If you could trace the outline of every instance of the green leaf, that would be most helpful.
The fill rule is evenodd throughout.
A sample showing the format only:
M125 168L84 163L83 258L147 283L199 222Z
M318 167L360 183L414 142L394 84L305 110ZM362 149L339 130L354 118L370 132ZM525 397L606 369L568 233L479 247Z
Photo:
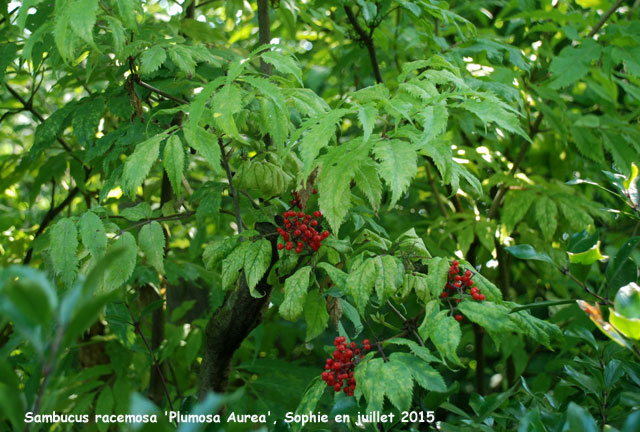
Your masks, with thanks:
M134 270L136 265L137 251L137 247L134 236L129 232L123 232L110 248L110 250L122 249L122 252L116 258L113 263L106 272L105 281L105 285L106 291L111 291L119 287L123 284L128 281Z
M418 329L418 333L424 342L431 336L432 332L435 322L434 318L440 311L440 304L438 299L433 299L426 303L425 308L425 316L421 324Z
M302 397L296 409L295 413L299 415L306 414L314 412L318 402L319 402L327 387L326 383L319 377L315 377ZM292 428L293 432L300 432L305 425L301 422L292 422Z
M92 33L96 20L96 16L98 8L98 0L76 0L69 6L70 24L73 31L87 43L93 43Z
M536 198L536 194L527 190L523 191L515 190L511 190L506 194L501 212L501 220L509 232L513 231L517 223L523 219Z
M284 147L288 137L289 131L289 120L290 114L284 98L283 93L279 88L268 80L252 76L248 76L243 79L259 90L265 96L260 100L261 106L261 115L263 122L261 126L270 134L272 140L280 154L284 153Z
M600 57L601 51L600 45L595 41L589 38L584 40L578 47L567 46L556 56L552 60L549 68L553 81L549 84L552 89L558 89L573 83L581 79L588 74L590 63Z
M245 263L245 254L248 249L253 243L246 241L241 243L222 261L222 288L227 289L238 280L239 274Z
M358 111L358 118L362 126L363 130L363 142L367 142L370 137L375 125L376 119L378 112L377 108L371 104L367 104L360 107Z
M329 315L327 311L325 300L318 290L312 290L307 294L304 306L305 318L307 329L305 340L307 342L322 334L324 330L327 326L329 321Z
M590 265L595 262L601 260L607 259L607 256L603 256L600 250L600 240L595 245L586 251L578 253L574 253L568 252L569 258L570 263L575 264Z
M600 430L596 422L586 409L570 401L567 410L567 422L565 426L568 430L586 432L599 432Z
M73 115L72 122L72 126L74 131L74 135L78 138L78 142L85 147L93 144L98 127L105 110L105 101L101 96L90 100L80 105Z
M287 320L294 321L298 319L303 310L304 301L306 297L308 287L309 287L311 268L310 266L306 266L299 269L292 275L286 279L284 287L284 299L279 309L280 315Z
M116 0L120 17L127 27L131 29L136 29L136 18L137 0Z
M141 64L140 69L140 75L146 75L152 73L159 69L165 61L167 56L164 48L159 46L153 46L141 54L140 59Z
M214 268L223 258L228 256L234 249L238 243L238 239L235 237L228 237L207 245L203 253L203 261L206 268L210 270Z
M183 130L185 138L190 146L199 154L204 158L214 172L220 172L221 160L221 151L218 143L218 139L216 135L207 131L201 127L198 126L194 127L188 127Z
M82 242L84 245L90 252L94 259L98 259L105 254L107 246L107 239L105 229L102 220L94 213L90 211L86 211L79 220L79 231Z
M428 156L432 159L444 183L450 183L453 167L451 146L446 140L436 140L432 141L419 143L419 148L420 154Z
M384 302L394 294L403 281L404 267L400 260L390 255L386 255L373 258L376 270L375 289L380 303Z
M448 310L443 310L434 316L434 322L430 333L430 337L443 359L445 358L449 359L456 364L461 364L456 352L458 346L461 338L461 331L459 323L450 315Z
M617 252L614 258L610 260L607 266L605 274L610 288L618 288L615 283L619 281L619 277L623 272L625 263L630 262L629 258L632 252L640 243L640 236L629 238ZM630 264L635 267L635 263Z
M357 365L354 371L354 377L357 383L357 387L363 394L367 402L366 412L377 411L382 411L384 400L384 387L386 384L385 377L383 373L384 361L380 358L366 359ZM391 376L391 380L395 379Z
M449 274L450 264L448 260L440 257L435 257L427 260L428 268L427 281L429 289L433 295L436 299L444 289L447 283Z
M255 288L266 272L271 262L272 247L270 242L264 238L252 243L245 252L244 269L247 283L252 296L259 299L265 295L256 291Z
M123 189L132 197L136 196L137 189L145 180L151 168L158 158L160 142L167 136L164 132L156 135L137 145L135 150L132 155L128 157L124 165L122 180Z
M51 230L51 258L55 274L60 277L65 286L70 287L75 279L77 272L78 261L76 253L78 245L78 233L75 225L71 219L63 218L54 225Z
M175 134L174 134L169 137L165 146L163 160L163 164L172 187L176 196L180 198L181 192L183 171L184 167L184 150L180 138Z
M346 291L347 281L348 277L347 273L346 273L330 264L326 262L321 262L317 264L317 267L323 269L327 274L333 283L338 287L344 291Z
M314 118L305 134L299 144L300 150L300 155L304 165L302 175L302 179L306 179L313 169L316 158L322 148L326 147L333 138L336 131L336 124L341 121L344 116L352 111L345 109L338 109L324 113L318 117Z
M351 205L351 197L350 184L354 177L356 171L362 162L368 158L369 147L357 139L348 143L330 149L328 153L322 158L322 168L318 177L319 205L324 216L328 221L333 231L337 233Z
M364 311L368 302L370 295L376 281L377 274L375 262L373 259L367 258L360 263L357 267L351 270L347 279L347 290L354 300L355 305L361 315L364 315Z
M490 123L494 123L503 130L519 135L529 141L531 141L527 133L522 130L518 118L513 112L509 106L495 97L483 94L484 97L480 98L468 99L460 103L460 107L476 115L484 124L486 128Z
M543 234L544 238L548 241L552 239L557 227L557 207L553 200L543 195L536 200L534 207L534 212L536 220Z
M517 245L504 248L510 253L517 258L527 260L535 260L547 262L554 265L554 261L547 254L536 251L531 245L525 244Z
M632 282L619 289L615 297L614 303L616 312L627 318L634 319L640 318L640 287L634 282Z
M421 149L429 145L436 138L446 131L449 114L446 107L442 105L429 105L420 113L423 129L423 133L420 138L418 146Z
M4 82L4 78L5 72L7 68L15 59L17 51L17 46L14 44L3 44L0 48L0 82Z
M366 161L355 171L355 179L356 185L360 191L362 191L369 201L374 211L378 212L382 196L382 184L378 176L378 173L376 169L376 165L370 161Z
M424 242L422 238L417 235L415 228L412 228L400 235L396 240L397 246L398 244L398 249L412 253L415 257L424 258L431 258L431 255L427 249Z
M628 318L620 314L614 310L612 310L609 317L610 323L621 333L628 338L636 340L640 340L640 319L634 318Z
M296 61L292 56L282 54L275 51L266 51L261 54L262 59L266 62L274 66L276 70L284 74L289 74L293 75L301 86L303 86L302 73L300 67Z
M389 207L393 207L410 185L411 181L417 173L417 155L416 151L410 143L400 140L380 141L374 146L373 151L376 157L381 162L378 166L378 172L392 192L392 195Z
M152 211L149 203L143 201L135 206L133 207L128 207L124 209L120 212L120 216L130 221L138 221L152 217Z
M57 15L55 19L54 30L53 28L54 41L62 59L66 62L73 56L76 46L76 40L71 31L69 31L69 27L71 11L69 8L64 8Z
M498 346L501 338L505 332L519 332L519 328L515 325L509 316L510 310L503 306L490 302L477 302L468 300L458 304L458 308L461 313L471 321L485 328L492 337Z
M186 73L190 76L194 74L195 70L196 62L194 61L190 51L181 45L176 44L174 45L170 45L168 49L169 53L169 56L176 66L182 71Z
M165 274L164 261L165 235L161 225L156 220L143 226L139 232L138 241L141 250L145 255L149 264L151 264L160 274Z
M398 361L394 362L384 362L383 359L377 358L375 359L365 360L356 367L354 374L357 384L357 388L361 390L368 404L366 410L368 412L382 410L385 395L396 409L401 410L406 410L410 407L412 398L413 382L411 371L402 363Z
M110 386L105 386L103 390L100 393L96 401L95 412L96 415L109 415L113 413L114 400L112 390ZM97 422L98 431L103 432L107 431L109 427L109 423Z
M237 86L230 84L226 84L222 89L215 93L212 103L213 116L217 125L223 132L231 137L243 142L245 141L240 135L234 118L234 114L239 112L242 108L242 92Z
M420 345L412 340L407 339L403 338L393 338L385 341L385 345L390 344L408 347L413 354L427 363L431 363L434 362L439 363L442 361L431 354L429 350L425 347Z
M429 365L424 361L411 354L399 352L394 352L389 357L390 362L396 363L401 367L408 369L416 382L422 387L427 390L439 392L445 392L447 387L440 373Z

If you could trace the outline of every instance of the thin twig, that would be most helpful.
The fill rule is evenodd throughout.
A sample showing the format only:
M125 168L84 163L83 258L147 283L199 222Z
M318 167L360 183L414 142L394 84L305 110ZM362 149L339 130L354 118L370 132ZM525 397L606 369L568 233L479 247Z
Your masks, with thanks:
M226 174L229 185L229 191L232 197L236 220L238 232L240 234L245 226L243 221L241 217L239 204L238 193L233 184L232 178L233 176L228 162L228 158L224 157L222 161ZM222 154L225 154L222 138L218 138L218 143L221 149Z
M429 182L439 208L441 211L444 217L448 219L449 215L447 210L442 200L438 191L435 183L434 178L431 173L431 170L428 162L425 166L428 182Z
M167 99L174 101L182 105L186 105L190 103L185 100L165 92L141 80L137 77L135 81L138 85L164 97Z
M77 194L79 192L79 188L77 186L70 190L66 198L57 206L49 210L43 219L35 234L30 246L26 253L25 257L23 260L23 265L29 264L32 258L33 250L33 244L36 239L42 234L47 227L60 212L71 203L73 199Z
M498 190L493 200L492 205L487 215L489 219L494 218L497 214L499 207L501 201L508 188L508 184L503 183ZM521 164L524 159L526 153L529 149L531 145L530 141L525 141L522 145L518 154L508 174L509 177L513 177L520 167ZM533 125L530 126L529 137L532 141L538 132L544 115L541 111L538 115Z
M166 384L165 379L160 366L155 355L142 331L140 327L140 322L135 319L130 308L129 304L125 302L125 306L126 306L133 322L133 326L135 330L141 337L152 359L162 383L163 389L169 405L171 411L175 411L174 410L173 404ZM175 422L176 426L178 426L177 420Z
M25 109L33 114L41 123L45 121L45 118L33 107L31 103L27 101L21 96L12 88L5 82L5 85L11 94L22 104ZM89 168L79 157L74 154L69 144L65 140L60 137L56 137L56 139L69 154L81 164L85 169L88 173Z
M383 81L372 36L373 32L373 27L369 34L361 27L349 6L344 6L345 12L350 23L358 35L361 41L365 46L367 48L375 77L376 83L383 83Z
M183 219L192 216L196 212L190 211L188 212L175 214L173 215L156 217L152 218L145 219L127 227L122 229L116 233L116 237L120 235L125 232L156 221L158 222L163 221L171 221ZM109 216L112 218L125 218L122 216Z
M602 27L605 23L618 8L623 2L623 0L618 0L601 18L596 25L591 31L588 35L588 37L593 37Z

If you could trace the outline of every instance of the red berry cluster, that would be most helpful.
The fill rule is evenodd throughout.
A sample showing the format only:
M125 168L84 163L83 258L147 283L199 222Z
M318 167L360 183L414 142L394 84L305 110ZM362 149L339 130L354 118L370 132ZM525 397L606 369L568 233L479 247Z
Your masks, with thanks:
M319 211L315 211L311 214L307 214L302 211L288 210L283 213L284 221L284 228L279 227L277 230L285 243L278 243L277 248L280 250L284 249L289 250L295 248L296 253L301 253L306 244L313 252L318 250L322 244L322 240L326 239L331 234L326 230L321 233L321 223L322 213Z
M468 269L463 272L459 267L459 260L454 260L449 268L448 280L440 297L445 300L459 293L459 296L452 299L457 303L462 302L465 294L471 295L472 299L476 301L485 301L485 296L480 291L478 287L474 286L474 282L472 279L473 273ZM458 313L454 317L457 321L461 321L464 317Z
M322 374L322 380L326 382L327 386L332 387L336 393L342 390L349 396L353 396L356 385L355 379L353 373L355 366L371 348L368 339L363 340L363 348L358 348L355 342L346 343L346 337L335 337L334 344L336 349L333 353L333 358L327 358L325 366L325 370Z

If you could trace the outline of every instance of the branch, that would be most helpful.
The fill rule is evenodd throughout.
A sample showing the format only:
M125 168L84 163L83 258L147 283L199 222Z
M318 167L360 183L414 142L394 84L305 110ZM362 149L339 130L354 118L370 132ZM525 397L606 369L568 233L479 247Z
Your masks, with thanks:
M196 213L192 211L187 211L189 212L175 214L167 216L163 216L145 219L128 227L121 229L116 235L116 237L122 234L122 233L150 223L156 221L171 221L183 219L191 216ZM122 216L116 215L118 216L110 216L110 218L125 218Z
M41 123L45 121L44 117L32 106L32 103L27 101L23 98L12 88L5 82L5 85L11 94L23 105L24 109L32 113ZM88 174L89 167L78 157L74 154L70 146L65 140L60 137L56 137L56 139L68 153L82 165L87 173Z
M232 178L232 173L228 161L227 156L222 158L223 167L224 167L229 185L229 190L232 197L235 214L238 233L241 233L243 229L244 223L241 217L238 197L238 193L233 185ZM221 149L222 154L225 155L224 146L221 138L218 138L218 143Z
M383 83L382 77L372 36L373 30L368 34L359 24L350 7L344 6L345 11L348 19L351 24L368 51L374 74L376 83Z
M269 0L257 0L258 15L259 35L259 45L265 45L270 43L271 39L270 28L269 5ZM261 58L261 69L262 73L268 76L272 74L272 66Z
M77 194L79 192L79 188L77 186L72 189L64 200L57 206L50 209L45 216L42 221L38 229L35 234L30 246L26 253L25 257L23 260L23 265L29 264L32 258L33 250L33 243L43 232L46 228L61 211L70 204L73 199Z
M601 18L596 25L591 31L588 35L588 37L592 37L602 28L605 23L617 9L623 2L623 0L618 0Z
M189 104L189 102L185 100L178 97L173 96L143 81L136 75L135 81L138 85L164 97L167 99L174 101L183 105Z
M436 199L438 206L442 213L444 217L448 219L449 215L447 210L441 198L436 186L433 176L432 176L430 167L428 161L425 166L428 182L429 182L433 193Z
M500 203L508 188L507 183L502 183L493 200L492 205L487 215L489 219L494 218L497 214ZM519 152L514 161L513 165L508 174L509 177L513 177L518 170L527 152L531 145L530 141L525 141L521 147ZM539 112L535 122L530 127L529 136L532 141L538 131L544 115L542 112Z
M155 355L142 331L141 330L139 321L134 319L133 315L130 308L129 304L125 302L125 306L126 306L133 322L132 324L135 330L141 337L152 359L161 380L162 385L171 411L175 411L174 410L173 404L167 388L163 373ZM177 420L175 425L178 426Z

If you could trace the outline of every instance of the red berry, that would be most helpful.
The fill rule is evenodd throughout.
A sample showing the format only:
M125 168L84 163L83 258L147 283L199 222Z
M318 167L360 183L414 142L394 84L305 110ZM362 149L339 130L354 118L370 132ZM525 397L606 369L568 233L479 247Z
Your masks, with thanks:
M445 291L442 292L440 297L442 298L446 298L448 297L448 293Z
M295 249L296 253L300 254L302 252L302 248L300 247L298 247Z
M301 235L301 231L300 229L296 229L294 232L295 237L296 236L300 236Z
M311 226L317 226L318 224L319 223L315 220L312 220L310 223Z
M454 318L455 318L455 320L459 322L462 321L463 318L461 314L456 314Z
M342 386L340 383L336 383L334 386L334 390L337 392L339 392L341 390Z
M298 218L303 218L305 217L305 213L301 211L302 212L300 212L297 214Z
M473 273L469 270L466 270L465 275L466 277L470 277L472 274Z
M293 244L290 240L289 242L287 242L285 247L287 251L288 250L291 250L293 248Z
M366 340L363 340L363 344L366 345L370 344L370 341L368 339L364 339Z
M317 194L318 192L316 188L313 188L312 193L313 194Z
M457 260L455 260L452 262L452 266L456 267L457 265L458 267L459 261Z
M466 281L466 284L470 287L474 285L474 284L473 280L470 279Z
M278 250L282 250L284 247L285 246L281 243L277 243L279 244L277 246Z
M477 287L472 287L470 290L470 294L473 295L477 293L479 292L477 291L479 291Z
M484 301L485 299L485 298L484 294L479 294L478 299L479 297L479 301Z
M316 219L317 218L321 217L322 215L321 211L317 211L319 210L315 211L314 210L313 215Z

